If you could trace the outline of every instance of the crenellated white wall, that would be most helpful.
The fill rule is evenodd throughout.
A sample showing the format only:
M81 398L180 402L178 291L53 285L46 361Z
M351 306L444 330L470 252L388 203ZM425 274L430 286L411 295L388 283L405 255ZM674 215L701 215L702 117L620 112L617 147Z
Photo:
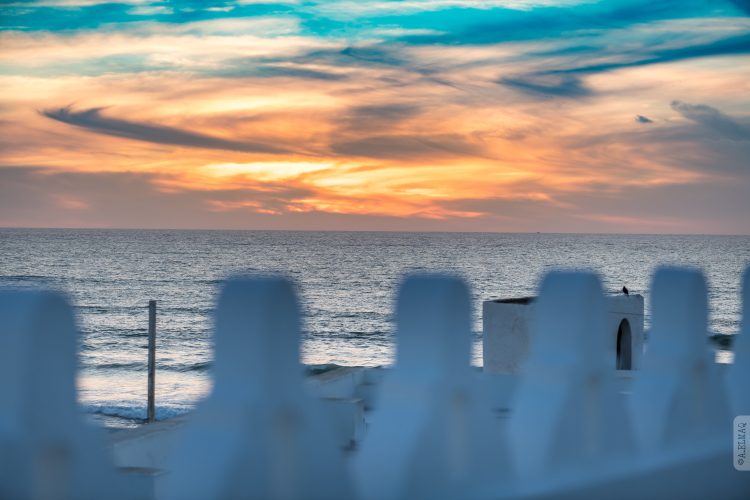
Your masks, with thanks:
M537 302L486 314L487 330L507 333L486 336L485 373L470 367L471 290L457 277L421 273L407 277L400 288L396 309L398 362L389 370L351 370L305 382L299 361L300 309L294 284L282 277L239 277L226 281L217 306L215 387L194 413L168 425L161 422L114 443L119 465L159 467L152 471L115 469L102 433L84 424L75 403L75 331L72 308L59 293L7 291L0 293L0 498L83 499L89 498L226 499L242 498L411 499L577 498L748 498L750 474L733 468L732 419L748 409L750 352L748 333L750 270L746 273L743 327L728 376L716 369L706 337L708 307L705 280L697 269L662 268L655 274L651 288L653 322L649 350L642 353L643 300L638 296L606 297L595 273L550 272L542 281ZM623 317L631 322L636 369L628 392L617 385L614 338Z

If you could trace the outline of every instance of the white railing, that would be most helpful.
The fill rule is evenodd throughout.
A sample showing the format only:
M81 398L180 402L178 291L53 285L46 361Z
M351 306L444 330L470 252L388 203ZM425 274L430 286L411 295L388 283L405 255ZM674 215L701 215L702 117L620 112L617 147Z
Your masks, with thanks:
M735 346L735 362L724 377L713 362L707 339L707 291L703 275L697 270L662 268L655 273L650 291L652 319L648 349L627 393L619 388L605 336L605 300L599 279L593 273L553 272L544 277L535 309L533 341L513 395L509 415L497 416L480 373L470 368L471 320L470 292L463 281L451 276L422 274L407 277L400 288L396 313L398 353L396 362L383 381L363 439L355 449L344 452L319 399L309 396L299 361L300 310L293 284L282 277L235 277L224 284L216 311L214 389L183 426L163 472L146 474L113 467L102 432L85 424L77 410L74 385L76 332L71 307L59 293L24 291L0 291L0 498L155 498L164 499L261 498L389 499L454 498L748 498L750 473L734 470L732 418L750 413L750 269L745 273L743 327Z

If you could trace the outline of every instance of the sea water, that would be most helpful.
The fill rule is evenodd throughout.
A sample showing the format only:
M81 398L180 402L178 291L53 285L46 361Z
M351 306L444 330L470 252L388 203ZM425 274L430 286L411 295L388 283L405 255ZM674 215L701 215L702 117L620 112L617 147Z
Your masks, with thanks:
M558 267L597 270L608 293L620 293L622 286L645 296L648 322L648 287L654 268L661 264L689 265L703 268L709 282L710 332L733 334L739 329L741 272L750 262L750 236L691 236L461 233L225 231L29 229L0 229L0 287L49 287L66 292L75 306L79 328L79 401L86 412L100 415L107 425L126 425L145 417L148 301L157 299L157 418L164 418L187 411L211 389L212 315L221 281L230 274L248 272L281 272L298 284L304 320L302 355L304 363L373 366L390 364L394 359L393 320L395 294L403 274L410 271L441 271L460 275L470 284L474 300L474 363L481 365L481 304L483 300L534 295L545 271Z

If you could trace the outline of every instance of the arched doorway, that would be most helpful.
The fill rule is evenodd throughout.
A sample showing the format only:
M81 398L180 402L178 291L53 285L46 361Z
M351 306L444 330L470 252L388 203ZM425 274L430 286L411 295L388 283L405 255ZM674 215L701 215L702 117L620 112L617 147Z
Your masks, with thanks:
M622 319L618 328L616 344L616 368L619 370L632 370L632 338L630 325L627 319Z

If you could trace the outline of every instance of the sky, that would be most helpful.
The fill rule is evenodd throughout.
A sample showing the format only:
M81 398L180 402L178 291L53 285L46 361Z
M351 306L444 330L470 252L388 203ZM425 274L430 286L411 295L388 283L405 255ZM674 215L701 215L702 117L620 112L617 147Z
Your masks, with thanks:
M610 1L484 0L177 1L19 0L0 4L0 226L348 230L570 232L750 234L750 0L614 0Z

